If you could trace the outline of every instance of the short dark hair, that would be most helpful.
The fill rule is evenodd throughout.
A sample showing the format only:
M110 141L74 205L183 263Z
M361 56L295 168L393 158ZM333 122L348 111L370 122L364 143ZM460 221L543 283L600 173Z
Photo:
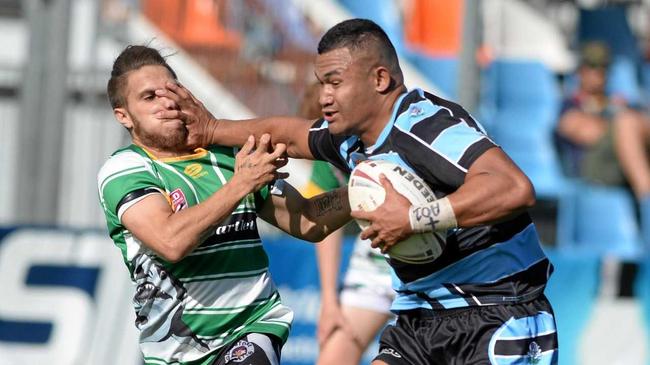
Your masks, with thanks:
M383 29L372 20L355 18L343 21L330 28L323 36L318 45L318 54L322 54L340 48L347 48L352 52L358 50L365 50L374 49L380 57L384 64L390 68L392 72L401 73L401 71L396 51L391 41Z
M610 61L610 53L609 48L606 43L599 41L589 41L582 45L580 52L580 65L593 68L608 68Z
M123 91L126 81L126 74L132 71L138 70L142 67L152 65L158 65L166 67L175 80L177 78L176 74L166 61L165 57L162 56L158 50L147 46L137 45L129 45L119 55L114 62L110 78L107 85L107 94L112 108L123 107L126 103L125 97Z

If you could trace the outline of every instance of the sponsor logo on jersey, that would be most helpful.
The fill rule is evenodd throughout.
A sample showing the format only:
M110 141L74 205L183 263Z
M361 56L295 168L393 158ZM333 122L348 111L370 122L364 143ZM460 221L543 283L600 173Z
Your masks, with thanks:
M214 234L220 235L229 233L234 232L238 232L248 230L256 230L256 223L255 216L249 220L244 219L240 220L217 227Z
M384 354L392 356L396 358L402 358L402 356L395 350L391 348L384 348L378 353L380 354Z
M418 116L422 114L423 114L423 109L417 106L412 106L410 109L409 115L412 117Z
M201 164L197 163L193 163L186 166L184 170L184 173L194 179L198 179L208 174L206 171L203 171L203 167Z
M236 362L242 362L247 358L254 353L254 349L253 344L249 342L244 340L240 340L233 346L225 356L225 361L226 363L231 361Z
M185 196L183 192L180 188L173 190L170 194L171 201L172 205L172 209L176 212L188 207L188 204Z

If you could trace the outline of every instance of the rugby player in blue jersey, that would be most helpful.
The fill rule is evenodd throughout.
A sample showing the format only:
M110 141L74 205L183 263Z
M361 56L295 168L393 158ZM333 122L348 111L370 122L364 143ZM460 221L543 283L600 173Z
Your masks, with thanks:
M535 203L534 189L527 177L487 135L479 123L459 105L417 88L407 91L394 47L382 29L371 20L351 19L335 25L320 40L315 65L316 76L321 83L320 96L323 117L315 121L284 117L275 117L238 121L217 120L182 86L171 83L157 93L178 103L180 110L162 111L158 117L185 119L193 145L241 145L250 134L271 133L274 143L286 143L289 157L325 160L345 171L351 171L360 159L388 160L399 163L423 178L439 197L435 203L415 206L395 191L387 179L381 181L388 194L383 205L373 212L354 212L353 216L371 221L371 226L362 232L362 237L371 239L373 247L387 249L415 232L442 231L447 233L447 245L441 256L432 263L416 265L388 259L395 272L393 285L397 294L391 308L398 318L381 335L379 352L372 364L501 364L510 363L557 364L558 353L556 326L552 308L543 293L553 267L541 249L535 226L526 210Z

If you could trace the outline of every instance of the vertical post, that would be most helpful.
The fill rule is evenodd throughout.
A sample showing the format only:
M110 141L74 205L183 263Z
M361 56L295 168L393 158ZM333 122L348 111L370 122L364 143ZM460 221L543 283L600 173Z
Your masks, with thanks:
M17 221L24 223L33 223L50 224L56 223L64 122L64 115L67 103L68 45L70 13L70 0L26 0L23 4L29 27L29 51L26 66L24 70L24 81L21 93L21 111L19 125L20 162L17 171L17 192L14 203Z
M476 112L478 105L480 90L480 72L476 60L476 53L481 41L481 31L480 0L460 0L464 2L462 40L461 51L459 63L459 100L462 106L470 112Z

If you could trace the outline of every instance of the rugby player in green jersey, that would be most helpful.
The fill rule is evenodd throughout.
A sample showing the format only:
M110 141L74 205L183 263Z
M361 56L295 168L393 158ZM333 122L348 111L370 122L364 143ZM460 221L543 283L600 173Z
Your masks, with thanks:
M279 143L271 150L269 135L264 135L257 141L251 136L239 152L231 147L212 146L196 149L186 148L188 132L182 119L163 119L156 116L161 110L178 110L178 105L171 99L155 95L155 91L176 80L176 74L157 50L143 46L128 46L115 61L108 85L108 94L116 119L130 132L132 144L115 152L102 167L98 175L99 194L111 238L120 250L135 287L133 302L136 313L136 326L140 332L140 345L146 364L230 364L244 361L248 364L279 364L281 346L287 339L293 316L292 311L282 303L268 272L268 258L262 246L256 224L257 216L294 236L316 242L350 220L346 189L341 189L306 200L295 189L279 180L277 169L286 163L285 146Z

